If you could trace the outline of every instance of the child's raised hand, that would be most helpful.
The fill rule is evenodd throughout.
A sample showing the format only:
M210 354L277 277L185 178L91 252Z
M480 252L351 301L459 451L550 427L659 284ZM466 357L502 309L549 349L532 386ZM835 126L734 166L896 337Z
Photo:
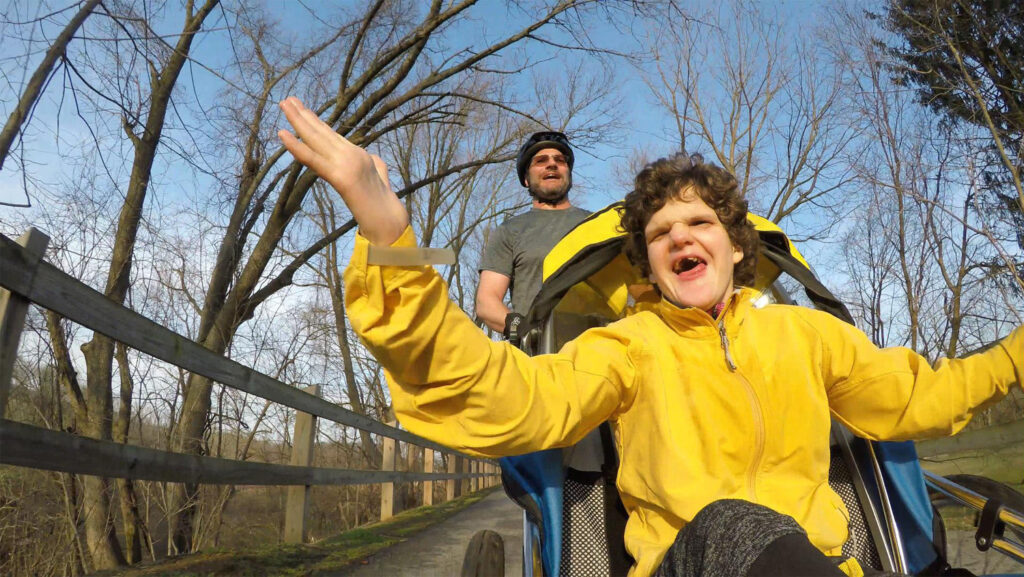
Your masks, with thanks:
M380 158L351 143L333 130L295 97L289 97L280 103L280 108L296 133L281 129L278 136L297 161L313 170L340 194L359 226L361 234L374 245L386 246L392 244L401 234L409 223L409 216L404 206L390 188L387 175L387 167Z

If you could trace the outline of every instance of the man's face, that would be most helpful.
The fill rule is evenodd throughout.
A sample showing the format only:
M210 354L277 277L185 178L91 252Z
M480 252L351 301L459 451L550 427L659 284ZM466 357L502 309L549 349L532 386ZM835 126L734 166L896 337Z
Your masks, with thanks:
M724 226L714 211L693 190L684 190L678 199L670 200L652 216L644 230L652 280L659 288L663 296L680 306L689 306L708 311L724 300L733 289L733 267L743 259L743 251L733 245Z
M556 148L545 148L538 151L532 158L526 173L526 183L531 196L538 201L547 204L555 205L565 200L571 185L571 175L566 156Z

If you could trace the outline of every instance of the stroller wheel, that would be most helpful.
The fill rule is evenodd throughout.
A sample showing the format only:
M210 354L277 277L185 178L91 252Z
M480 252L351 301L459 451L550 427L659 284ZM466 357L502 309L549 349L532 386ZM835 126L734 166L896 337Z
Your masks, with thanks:
M473 536L467 548L460 577L504 577L504 544L501 535L491 530L480 530Z

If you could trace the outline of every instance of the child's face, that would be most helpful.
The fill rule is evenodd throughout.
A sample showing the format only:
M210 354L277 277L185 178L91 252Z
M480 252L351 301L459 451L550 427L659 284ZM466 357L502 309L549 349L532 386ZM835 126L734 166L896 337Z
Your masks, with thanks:
M733 245L724 226L714 211L694 191L684 190L680 199L672 199L653 215L644 230L652 280L659 288L663 296L678 305L695 307L706 311L723 301L733 289L733 267L743 259L743 251Z

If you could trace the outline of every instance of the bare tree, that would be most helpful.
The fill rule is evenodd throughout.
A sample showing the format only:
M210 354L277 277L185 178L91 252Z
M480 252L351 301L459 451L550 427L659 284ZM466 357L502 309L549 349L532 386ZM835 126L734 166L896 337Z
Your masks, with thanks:
M126 40L130 46L128 59L116 62L110 75L91 76L95 71L88 56L77 61L67 56L68 41L97 6L95 2L84 4L72 22L68 24L24 91L21 100L5 130L5 138L13 139L22 126L28 110L40 97L41 83L52 71L56 58L61 58L69 80L66 89L76 98L104 101L119 119L126 141L133 152L130 174L123 190L123 202L114 235L115 239L103 291L106 296L117 303L124 303L129 291L137 233L173 90L186 63L193 39L218 2L212 0L199 7L189 5L185 11L183 27L174 44L168 44L154 34L147 21L127 5L119 5L116 12L103 5L106 18L89 20L104 36ZM75 404L76 428L83 434L99 439L112 440L115 419L111 390L114 342L98 333L82 347L87 368L85 388L79 385L58 320L50 318L51 331L61 374ZM124 564L125 558L115 532L108 481L95 477L84 477L82 504L85 515L86 541L93 570ZM148 77L137 78L133 83L137 91L131 97L116 91L123 98L119 101L111 98L103 88L92 83L97 77L117 85L116 74L133 74L136 60L148 68ZM98 47L99 52L118 50L116 40ZM130 404L124 406L119 418L130 419ZM118 423L119 433L127 430L127 423Z
M363 402L364 395L353 358L355 345L351 336L344 307L344 285L342 277L342 259L336 244L330 244L321 254L321 264L318 270L323 284L329 295L330 311L334 322L333 330L336 340L337 352L341 357L346 403L354 412L379 418L381 414L368 411ZM333 197L333 191L326 190L326 185L319 184L314 197L317 212L315 216L325 235L339 226L336 203ZM371 467L379 466L381 457L379 449L368 432L360 430L358 434L366 464Z
M790 234L796 224L807 237L828 229L829 219L798 219L801 210L837 209L841 204L841 196L834 193L849 180L839 160L840 155L853 133L839 118L841 88L839 72L820 57L816 41L787 34L783 20L766 15L768 8L742 0L735 0L706 13L692 14L692 18L671 20L652 29L649 42L653 55L653 69L640 71L656 104L674 120L675 135L665 134L681 150L700 152L736 175L755 212L775 222L791 221Z
M967 0L947 0L932 2L919 2L915 0L892 0L885 6L884 25L896 36L891 39L889 52L894 58L893 66L901 80L916 88L919 102L950 119L980 126L986 130L992 148L1006 177L996 179L1016 192L1016 199L1007 198L1006 209L1012 212L1019 228L1024 221L1024 188L1020 173L1024 160L1024 97L1020 94L1024 88L1023 60L1018 48L1020 36L1024 31L1024 10L1016 3L990 3Z
M153 54L143 54L150 68L149 93L146 102L138 101L139 110L123 109L122 121L126 135L134 150L134 157L117 228L104 294L114 302L123 303L130 287L132 264L137 232L150 182L152 170L174 88L187 60L193 39L217 4L217 0L210 0L193 11L191 7L186 11L184 26L176 44ZM83 433L94 438L112 440L113 411L111 389L114 342L107 337L98 334L82 347L87 368L85 392L85 421L78 423ZM86 515L87 540L94 567L100 569L125 564L125 559L115 532L109 501L108 483L104 479L88 476L85 480L84 504ZM126 13L123 20L142 25L141 35L151 34L147 24Z
M993 274L993 260L1003 260L1009 239L997 237L989 225L990 213L980 207L985 151L966 129L958 130L919 105L896 81L886 55L875 40L874 22L860 13L850 13L836 27L844 32L831 47L846 70L848 99L855 114L850 119L863 135L848 160L859 184L861 208L845 244L849 275L856 287L855 298L878 345L905 344L931 357L954 356L972 350L1000 335L1000 326L1020 318L1020 294ZM889 301L888 311L879 305Z
M249 123L238 127L245 143L233 207L203 303L198 340L211 351L224 352L238 329L266 299L293 283L294 275L316 254L353 227L350 221L295 252L295 257L268 276L280 242L315 181L316 175L293 164L280 171L278 164L283 148L267 154L271 136L265 124L277 120L268 113L272 94L296 90L289 86L300 67L312 68L329 61L340 76L330 93L320 77L307 90L326 121L352 142L366 147L396 129L414 124L452 121L458 102L467 97L457 91L446 91L452 81L482 68L484 63L509 47L525 41L543 40L539 33L546 27L565 25L562 18L579 16L592 1L564 0L549 7L522 28L510 31L482 47L446 49L447 56L435 61L428 48L475 3L467 0L453 4L433 3L427 10L413 10L414 3L373 2L363 13L335 28L331 43L315 46L297 60L270 61L261 33L248 36L245 52L255 54L262 80L257 99L247 101L241 117ZM204 377L192 374L187 384L175 448L186 453L205 453L204 438L208 424L212 383ZM198 487L184 487L173 508L183 512L175 518L173 549L181 553L194 548L191 523ZM489 160L469 159L438 173L428 174L399 191L401 196ZM487 99L484 104L501 108L510 105Z

